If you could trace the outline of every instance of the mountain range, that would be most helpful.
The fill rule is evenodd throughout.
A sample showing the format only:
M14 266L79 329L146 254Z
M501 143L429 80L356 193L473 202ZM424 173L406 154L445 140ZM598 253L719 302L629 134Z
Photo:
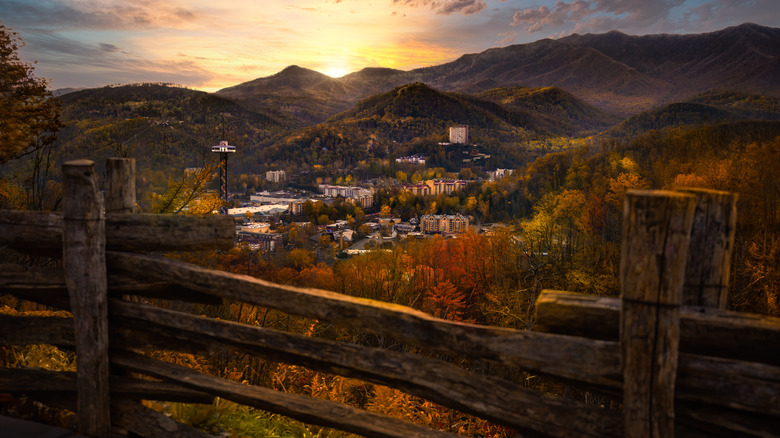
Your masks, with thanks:
M272 76L257 79L220 90L215 94L234 100L249 108L274 117L281 122L301 126L316 124L352 107L362 99L408 83L421 82L438 90L473 94L501 87L557 87L604 111L623 118L667 103L683 101L708 90L726 90L780 97L780 29L748 23L714 32L700 34L672 35L667 34L634 36L615 31L601 34L575 34L555 40L545 39L530 43L489 49L477 54L467 54L449 63L406 71L384 68L366 68L339 78L331 78L323 74L297 66L291 66Z
M462 57L447 64L408 71L370 67L337 79L293 65L274 75L210 93L159 83L138 84L78 90L57 94L63 105L63 127L58 134L57 160L79 157L139 156L139 166L156 169L161 166L196 167L202 163L210 146L225 138L242 149L233 162L233 170L250 173L270 165L353 166L357 163L381 163L389 158L417 153L433 157L431 164L456 169L464 157L440 153L436 145L447 140L447 128L467 123L472 142L482 144L485 155L493 155L493 166L513 167L527 159L526 153L540 153L554 147L563 148L592 136L628 139L652 130L762 120L774 125L780 121L780 79L774 68L780 58L780 30L748 24L707 34L630 36L615 32L597 35L580 35L494 49Z

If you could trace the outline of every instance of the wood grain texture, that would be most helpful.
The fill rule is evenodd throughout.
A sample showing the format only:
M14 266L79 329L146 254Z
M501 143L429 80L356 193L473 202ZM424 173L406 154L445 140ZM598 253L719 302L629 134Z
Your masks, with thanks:
M620 273L621 285L621 313L620 336L623 371L623 394L626 436L639 437L674 437L674 400L679 342L679 314L687 253L695 205L695 197L673 192L651 191L628 191L625 197Z
M58 346L75 347L75 341L73 319L68 317L0 315L0 345L17 345L46 344Z
M203 216L168 215L154 214L113 214L107 217L106 228L109 250L120 249L124 251L188 251L218 249L231 249L235 244L235 221L232 217L219 215Z
M2 264L0 268L0 293L9 293L19 298L36 302L63 310L70 310L70 304L68 300L68 294L62 269L33 267L9 264ZM162 281L148 281L139 276L132 276L108 272L108 296L135 295L148 298L183 301L201 304L219 305L223 301L218 297L204 294L173 283Z
M111 269L134 275L143 275L150 279L176 282L203 293L272 308L293 314L327 321L339 326L369 331L441 354L479 360L487 360L576 381L582 380L585 373L591 384L611 388L620 387L619 352L609 349L616 344L570 336L556 335L461 323L440 319L404 306L349 296L328 291L280 285L244 275L209 270L198 266L161 257L127 253L109 252L107 256Z
M18 251L30 254L57 257L62 257L62 214L53 212L0 210L0 244L6 245Z
M213 436L190 426L180 423L160 412L148 408L137 402L129 400L118 399L112 401L112 422L116 427L133 433L133 436L152 437L201 438L215 438Z
M395 438L439 436L458 436L447 432L436 431L383 415L367 412L350 406L311 397L284 393L267 388L242 384L199 373L188 368L160 361L125 351L112 352L112 363L132 371L176 382L188 387L213 394L238 403L277 413L308 423L335 428L367 436Z
M134 347L150 346L197 354L210 353L216 351L228 351L262 357L266 359L301 365L319 371L366 380L400 389L406 392L520 431L529 431L556 436L610 436L621 435L622 417L618 412L601 409L579 403L543 395L508 381L471 373L457 366L420 355L396 352L325 340L258 327L190 315L166 309L113 300L110 306L113 315L122 316L123 328L113 332L124 339L120 342L147 341ZM559 418L568 418L565 423L560 423Z
M62 168L63 186L62 208L63 212L63 267L73 315L77 358L78 407L77 415L80 432L90 436L107 436L111 430L110 421L108 354L107 281L105 255L105 225L103 205L97 185L97 175L94 163L86 160L77 160L64 163Z
M149 348L187 352L195 354L209 354L215 351L232 350L273 360L298 363L327 372L365 379L387 379L393 376L393 371L366 366L352 344L342 347L312 342L307 338L301 341L294 336L265 331L256 332L257 328L210 321L207 325L217 324L210 328L188 320L201 321L198 317L187 315L166 319L170 311L132 304L128 304L132 310L114 308L110 344L126 348ZM678 368L675 399L725 407L751 412L780 416L778 398L780 391L780 367L731 359L725 360L699 355L682 353ZM2 342L9 345L48 343L67 346L73 344L73 335L67 331L72 325L70 318L0 316L0 333L4 333ZM616 342L593 343L593 351L596 356L614 356L598 365L606 369L615 368L619 358L619 348ZM578 357L561 354L556 360L572 362L575 371L579 371L579 382L588 383L591 371L585 367L577 367ZM419 378L412 375L408 382L395 382L400 388L406 383L408 391L423 391L423 387L437 383L419 382ZM422 369L413 358L399 368ZM607 390L613 393L622 391L621 382L617 382ZM393 356L385 361L392 365L403 361L403 357ZM379 383L390 384L389 380L373 380ZM224 329L222 324L238 328ZM600 353L595 350L600 348L607 350ZM451 388L453 394L461 389ZM377 352L379 358L383 358L382 352ZM554 343L547 347L554 350ZM510 414L507 421L514 421ZM513 400L511 393L507 400Z
M112 157L107 159L106 164L106 175L105 208L107 214L116 213L133 213L136 208L136 163L134 158L120 158Z
M105 216L106 244L108 249L126 251L189 251L233 248L235 241L235 220L229 216L198 216L113 213ZM54 256L61 256L62 240L62 216L56 213L0 210L0 244L7 244L20 252Z
M26 394L35 399L40 395L55 392L71 397L75 400L77 388L76 372L62 372L39 369L25 368L0 368L0 388L7 393L14 394ZM110 380L111 394L113 398L140 399L189 403L209 403L213 402L213 396L168 382L164 382L127 377L112 376Z
M768 345L780 345L780 318L762 315L719 310L714 308L682 306L680 316L680 351L716 357L737 359L743 361L751 361L780 366L780 355ZM535 307L536 316L534 330L544 332L582 336L595 339L615 341L619 339L620 302L619 298L604 297L564 291L544 290L537 300Z
M728 301L728 291L736 227L738 194L734 193L705 189L680 189L684 193L696 196L696 206L686 266L686 275L684 284L682 304L686 305L719 308L725 311Z

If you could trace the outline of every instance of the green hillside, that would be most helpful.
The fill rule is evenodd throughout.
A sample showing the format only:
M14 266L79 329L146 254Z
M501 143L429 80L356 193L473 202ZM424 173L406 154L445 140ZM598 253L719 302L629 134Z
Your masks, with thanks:
M543 129L501 107L485 101L466 95L438 91L422 83L414 83L398 87L389 92L367 98L358 103L354 108L331 118L329 122L349 125L374 126L378 134L383 134L393 141L404 142L414 138L446 133L448 126L464 124L469 125L472 132L504 141L521 141L547 134Z
M518 113L525 114L538 125L557 135L576 136L586 135L606 129L618 123L621 119L587 103L573 95L557 87L530 88L526 87L506 87L487 90L476 94L477 97L499 103L509 110Z
M139 165L154 169L171 166L192 167L201 165L210 146L224 139L240 147L266 142L288 129L270 116L248 110L230 100L208 93L162 84L139 84L132 85L81 90L61 96L64 127L58 134L58 150L64 159L88 156L100 163L107 156L133 156L139 161Z
M362 100L352 109L341 113L316 126L296 131L267 149L258 160L266 162L295 161L292 165L312 166L334 164L341 167L354 165L362 161L392 158L405 154L420 153L437 156L439 165L450 167L462 161L462 155L454 156L454 146L444 152L438 143L447 141L449 127L464 124L469 125L470 142L482 145L487 154L501 151L497 163L507 165L518 164L518 144L552 135L526 114L511 111L496 103L471 96L437 91L422 83L412 83ZM516 155L506 161L508 155Z
M697 95L687 101L691 103L697 103L712 106L732 113L745 119L780 120L780 99L763 95L750 94L733 91L710 91Z
M657 130L669 127L688 126L699 126L744 120L780 120L780 99L766 96L729 91L709 91L695 96L683 102L674 103L652 110L643 112L631 117L605 133L609 136L624 137L638 135L649 130Z

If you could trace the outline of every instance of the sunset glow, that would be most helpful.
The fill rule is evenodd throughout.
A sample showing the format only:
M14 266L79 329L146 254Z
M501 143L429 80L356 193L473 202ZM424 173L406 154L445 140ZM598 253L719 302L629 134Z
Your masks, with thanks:
M228 0L220 2L172 0L167 2L100 0L93 2L78 0L0 0L3 24L18 32L27 44L20 52L27 61L37 61L36 74L51 79L51 88L100 86L106 84L140 82L170 82L208 91L275 74L290 65L299 65L337 78L366 67L386 67L405 70L448 62L464 54L480 52L488 48L563 36L575 32L604 32L615 29L631 34L703 32L748 22L773 26L780 22L780 4L775 0L686 0L681 2L633 0L620 2L620 7L594 0L568 1L538 0L315 0L243 2Z

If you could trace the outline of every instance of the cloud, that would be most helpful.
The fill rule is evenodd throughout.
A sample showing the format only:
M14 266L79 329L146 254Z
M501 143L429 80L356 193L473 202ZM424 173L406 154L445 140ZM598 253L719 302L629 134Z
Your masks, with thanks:
M669 23L672 10L683 5L684 0L662 0L658 1L636 0L576 0L568 3L558 0L551 9L545 6L541 6L537 9L527 9L516 11L513 17L512 24L531 33L539 32L549 27L558 27L575 24L575 30L585 30L595 32L610 30L619 27L623 29L657 27L671 27Z
M502 45L505 45L514 43L519 34L517 31L509 31L507 32L501 33L497 36L502 37L502 38L496 42Z
M99 43L98 45L101 50L108 52L114 52L119 51L119 47L115 45L106 43Z
M460 13L464 15L470 15L478 13L487 7L485 0L393 0L393 3L411 7L423 7L428 6L438 14L445 15L449 15L455 13Z
M200 19L200 14L195 11L159 2L144 0L114 4L110 2L78 2L63 0L42 0L32 2L28 0L0 0L0 8L6 16L14 16L14 21L18 26L36 28L92 30L120 30L129 29L172 28L185 26Z
M124 51L116 45L105 43L90 44L74 40L53 32L42 32L30 36L24 40L28 43L23 50L34 52L38 61L36 65L36 75L47 78L56 77L52 84L54 88L66 86L81 87L89 87L103 84L114 83L146 82L150 80L192 85L203 84L211 80L218 75L202 67L198 59L182 55L165 59L150 59L138 53Z

